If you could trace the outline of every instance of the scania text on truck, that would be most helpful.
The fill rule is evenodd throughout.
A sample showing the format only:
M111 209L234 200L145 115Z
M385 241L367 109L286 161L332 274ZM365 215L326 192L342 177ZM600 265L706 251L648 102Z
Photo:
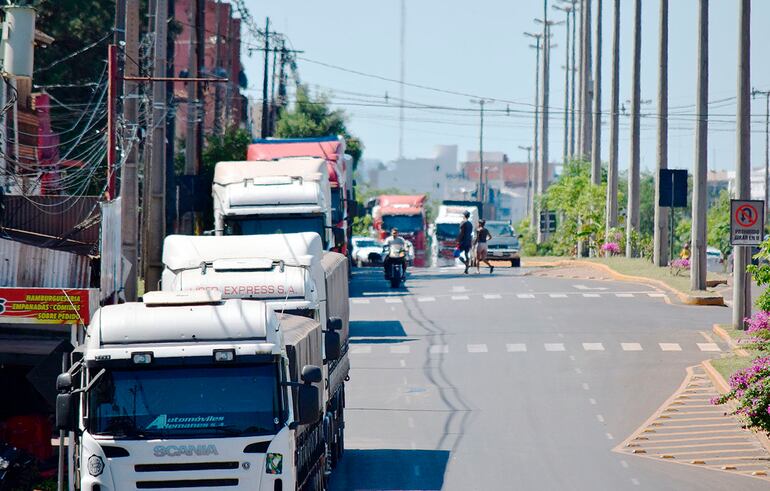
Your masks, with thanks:
M344 424L345 382L349 377L350 363L348 353L349 339L348 259L341 254L323 251L320 237L314 233L259 236L238 236L220 237L171 235L164 241L162 285L164 291L196 290L215 291L225 298L240 298L246 301L263 300L275 311L311 318L319 322L323 332L323 344L320 348L324 354L323 373L327 382L324 388L324 431L329 467L334 467L344 451Z
M414 266L427 266L425 202L426 195L382 195L377 198L376 205L372 208L373 225L379 239L383 240L389 235L392 228L398 228L399 235L413 243L415 255Z
M292 157L317 157L326 160L331 191L332 226L345 232L345 242L341 248L336 247L331 250L350 256L353 218L356 210L355 194L353 178L353 162L351 157L345 154L345 140L341 135L316 138L279 139L256 139L247 147L247 160L252 161L259 160L264 161Z
M216 164L212 189L214 205L215 235L266 235L279 233L316 232L323 240L324 249L340 247L345 240L344 234L332 227L331 198L327 164L324 159L303 157L299 158L285 158L268 161L248 161L220 162Z
M70 454L70 489L109 491L132 489L270 490L323 490L325 460L321 411L323 381L320 324L312 319L289 315L279 316L262 301L221 300L216 292L193 292L148 292L141 302L105 306L95 313L71 369L57 378L56 426L69 432Z

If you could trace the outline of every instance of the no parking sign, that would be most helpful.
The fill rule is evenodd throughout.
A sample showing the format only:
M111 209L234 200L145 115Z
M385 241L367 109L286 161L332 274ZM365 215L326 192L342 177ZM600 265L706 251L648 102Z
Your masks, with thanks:
M760 200L731 200L731 232L730 239L731 245L737 246L746 245L758 245L762 243L764 235L764 201Z

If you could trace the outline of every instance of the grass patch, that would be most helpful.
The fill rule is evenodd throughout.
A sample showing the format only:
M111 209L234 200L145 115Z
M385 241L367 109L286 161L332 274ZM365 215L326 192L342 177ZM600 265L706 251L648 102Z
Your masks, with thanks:
M718 324L718 326L724 330L733 340L737 342L746 337L746 330L741 330L735 329L729 324Z
M726 381L729 381L730 376L738 370L749 367L752 364L754 357L743 357L736 355L729 355L721 358L710 360L711 365L723 376Z

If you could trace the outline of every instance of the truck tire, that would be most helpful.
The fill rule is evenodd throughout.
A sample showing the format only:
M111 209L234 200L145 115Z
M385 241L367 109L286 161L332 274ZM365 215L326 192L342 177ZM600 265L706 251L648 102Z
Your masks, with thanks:
M511 266L515 268L517 268L521 266L521 259L519 258L515 258L511 260Z

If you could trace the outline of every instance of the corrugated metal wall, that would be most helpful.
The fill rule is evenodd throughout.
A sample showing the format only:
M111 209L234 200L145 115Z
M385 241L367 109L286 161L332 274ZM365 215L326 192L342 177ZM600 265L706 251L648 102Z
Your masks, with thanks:
M7 287L41 287L64 288L85 288L89 287L90 271L90 262L88 257L65 252L42 248L0 238L0 286Z
M121 197L109 202L101 202L101 237L100 252L101 260L100 289L101 295L99 300L104 300L115 292L122 293L123 285L121 226Z

